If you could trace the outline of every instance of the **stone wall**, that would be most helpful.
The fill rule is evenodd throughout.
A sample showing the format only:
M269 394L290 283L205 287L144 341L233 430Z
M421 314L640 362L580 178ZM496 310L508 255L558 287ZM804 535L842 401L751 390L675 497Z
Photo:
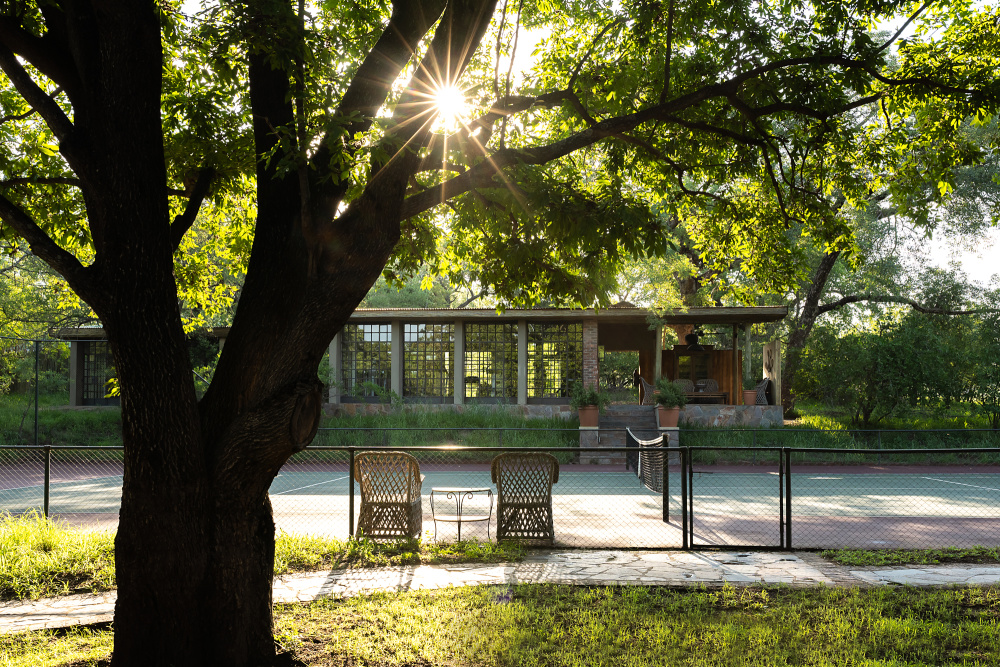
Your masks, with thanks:
M352 403L334 404L326 403L324 407L325 414L330 417L362 415L382 415L401 411L405 413L434 412L451 412L462 413L467 411L492 410L501 410L516 415L529 418L544 418L557 417L568 421L576 418L577 412L568 405L548 404L539 405L485 404L428 404L414 403L397 406L381 403Z
M680 417L680 426L689 428L708 427L724 427L769 428L783 426L783 416L782 405L754 405L748 406L697 404L688 404L682 409Z

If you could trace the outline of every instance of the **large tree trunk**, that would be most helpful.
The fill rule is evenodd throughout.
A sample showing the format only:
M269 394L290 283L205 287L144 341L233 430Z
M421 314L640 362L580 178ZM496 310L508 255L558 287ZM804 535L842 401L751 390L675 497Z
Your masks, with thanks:
M21 83L60 140L60 151L78 177L96 253L94 265L85 267L34 227L22 222L45 258L99 314L111 343L122 397L124 476L116 554L118 593L115 618L114 667L264 665L274 660L271 599L275 531L267 490L284 461L311 442L319 423L323 387L316 374L323 351L377 278L399 238L403 201L409 177L415 172L430 124L406 120L432 87L430 59L457 76L464 70L489 24L496 1L446 3L442 0L394 4L392 19L343 99L355 133L366 130L432 24L441 24L400 105L402 119L386 130L386 153L404 147L384 163L374 158L368 185L343 209L347 184L333 149L351 150L340 141L341 121L332 122L336 137L323 145L313 166L285 173L281 156L297 160L280 141L281 129L295 128L289 69L274 64L302 56L293 38L276 57L268 36L296 33L299 19L290 4L246 2L244 11L257 183L257 222L247 276L233 326L209 390L200 402L196 399L173 275L173 250L195 216L202 195L190 197L188 210L171 225L160 106L162 67L159 8L154 4L110 0L94 3L45 3L42 9L48 32L46 72L72 101L72 121L38 86ZM11 57L0 50L6 68L16 70Z
M793 327L788 337L786 348L786 356L782 363L781 401L784 413L789 414L794 411L795 401L793 386L800 362L800 355L820 313L819 304L833 268L840 255L840 251L832 251L824 255L815 271L799 318L793 323Z

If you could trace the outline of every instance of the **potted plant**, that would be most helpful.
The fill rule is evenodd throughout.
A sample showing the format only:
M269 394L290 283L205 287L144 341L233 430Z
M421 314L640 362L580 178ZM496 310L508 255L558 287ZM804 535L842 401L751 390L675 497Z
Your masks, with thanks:
M660 427L676 427L678 423L680 410L687 402L687 395L681 386L669 381L665 378L661 378L657 383L657 389L655 395L655 399L658 406L659 418Z
M757 383L757 381L748 377L743 379L742 383L743 389L743 405L756 405L757 393L755 388Z
M571 392L570 406L578 410L580 427L597 427L599 423L599 414L609 401L609 397L606 393L601 391L596 383L586 388L582 383L575 383Z

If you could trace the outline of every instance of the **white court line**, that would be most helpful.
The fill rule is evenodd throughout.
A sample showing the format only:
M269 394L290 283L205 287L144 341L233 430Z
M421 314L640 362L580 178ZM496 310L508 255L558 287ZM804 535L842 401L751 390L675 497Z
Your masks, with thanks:
M974 488L993 491L1000 491L999 489L968 484L934 478L922 477L922 479L952 484L958 485L967 486Z
M268 495L281 495L308 488L324 484L340 481L349 477L345 476L340 478L328 480L284 491Z
M50 481L50 490L57 485L81 484L89 482L110 479L122 480L122 476L118 475L111 475L92 478L88 478L77 480L57 481ZM44 483L20 487L0 488L0 494L9 491L20 491L34 489L44 489Z

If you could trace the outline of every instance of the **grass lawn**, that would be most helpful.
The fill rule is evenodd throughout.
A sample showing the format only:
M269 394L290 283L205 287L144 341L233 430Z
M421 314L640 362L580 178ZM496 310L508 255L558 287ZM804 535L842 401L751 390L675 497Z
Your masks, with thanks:
M38 440L40 445L81 446L122 446L120 409L116 407L100 407L80 409L68 408L68 394L41 395L38 416ZM30 394L0 394L0 445L34 445L34 396Z
M369 665L374 666L456 665L485 666L662 666L881 665L1000 665L1000 588L941 589L727 588L716 591L610 587L593 589L550 585L494 586L365 596L342 601L325 600L307 605L280 605L275 610L275 631L282 650L313 666ZM111 651L111 630L101 628L0 636L0 665L6 667L104 664Z
M1000 564L1000 548L976 546L969 548L922 549L908 550L864 550L846 549L823 551L822 556L842 565L861 566L915 565L956 563L969 564Z
M15 517L0 514L0 600L21 600L115 589L114 534L110 532L88 532L70 529L37 515ZM274 573L278 575L292 572L353 567L376 567L390 565L419 564L516 562L523 559L525 549L518 544L466 541L450 544L438 544L414 540L391 543L377 543L370 540L343 541L314 536L281 533L276 537Z

